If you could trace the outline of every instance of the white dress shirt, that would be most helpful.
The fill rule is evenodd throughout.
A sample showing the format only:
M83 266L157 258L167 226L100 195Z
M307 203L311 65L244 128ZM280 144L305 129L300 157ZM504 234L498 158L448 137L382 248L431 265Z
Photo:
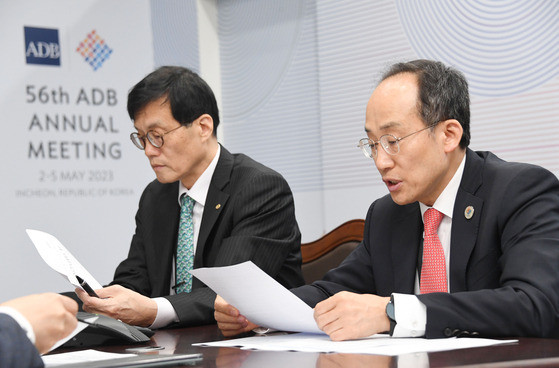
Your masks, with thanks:
M394 337L419 337L424 336L426 323L426 306L414 295L393 293L394 301L396 324L393 334ZM452 215L457 194L462 177L465 165L466 156L464 155L461 163L451 180L432 206L444 215L437 232L442 245L445 257L447 281L448 290L450 291L449 277L451 227L452 227ZM416 270L414 294L419 294L419 276ZM429 207L420 202L420 208L422 217Z
M215 156L210 164L189 190L180 182L179 186L178 197L179 206L181 203L181 197L184 193L195 200L193 211L193 220L194 232L193 236L194 250L195 255L199 232L206 199L211 181L213 175L219 159L221 150L221 146L219 145ZM178 317L170 302L165 297L152 298L157 304L158 309L156 317L150 328L159 328L164 327L174 322L178 322ZM170 295L176 294L173 288L175 284L175 262L173 257L171 274Z

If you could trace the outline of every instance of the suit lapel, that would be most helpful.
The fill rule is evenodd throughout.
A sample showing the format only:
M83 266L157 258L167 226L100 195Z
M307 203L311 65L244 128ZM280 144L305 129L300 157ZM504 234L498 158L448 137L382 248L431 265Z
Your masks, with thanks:
M417 202L406 206L405 211L399 211L400 217L394 221L395 226L391 231L393 237L391 253L392 261L392 269L394 284L394 291L396 292L413 294L417 266L417 262L421 236L423 229L419 206Z
M223 190L229 183L233 166L233 155L222 146L219 159L211 181L207 196L201 223L199 237L198 235L197 249L194 264L194 268L198 268L203 266L203 256L204 250L208 237L220 214L223 210L229 198L229 193Z
M472 151L468 149L466 155L466 161L461 183L458 191L454 207L452 224L451 237L450 272L450 292L457 292L467 290L466 279L466 268L476 243L483 205L483 199L474 195L482 183L482 173L484 161ZM470 213L473 208L473 214Z
M177 244L177 238L180 209L178 202L178 182L170 184L173 189L162 191L163 194L160 199L161 203L157 206L158 214L155 218L155 224L154 229L157 229L158 239L156 244L157 250L162 255L154 258L157 263L153 269L164 270L169 270L169 272L162 272L155 275L161 282L156 283L158 289L156 295L168 295L171 275L170 270L172 266L173 258Z

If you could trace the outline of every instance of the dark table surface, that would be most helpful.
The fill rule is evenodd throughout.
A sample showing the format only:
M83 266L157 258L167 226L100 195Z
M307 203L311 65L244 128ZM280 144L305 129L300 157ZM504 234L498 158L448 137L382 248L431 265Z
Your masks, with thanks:
M522 338L516 343L486 347L455 350L441 352L409 354L395 357L387 356L356 354L332 354L289 352L250 351L233 348L201 347L192 346L193 343L208 342L224 339L215 325L175 329L158 330L148 343L132 345L93 347L97 350L123 353L129 347L160 346L165 348L148 354L180 354L201 353L204 359L188 366L201 367L265 367L269 368L282 367L292 368L307 367L406 367L420 368L427 367L559 367L559 340L550 339ZM76 349L58 349L54 353L71 351Z

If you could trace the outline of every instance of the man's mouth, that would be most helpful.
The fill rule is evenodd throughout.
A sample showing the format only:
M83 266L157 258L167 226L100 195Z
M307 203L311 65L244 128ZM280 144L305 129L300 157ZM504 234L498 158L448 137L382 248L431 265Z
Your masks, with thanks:
M391 180L387 179L382 181L386 182L385 183L390 193L400 188L402 182L397 180Z

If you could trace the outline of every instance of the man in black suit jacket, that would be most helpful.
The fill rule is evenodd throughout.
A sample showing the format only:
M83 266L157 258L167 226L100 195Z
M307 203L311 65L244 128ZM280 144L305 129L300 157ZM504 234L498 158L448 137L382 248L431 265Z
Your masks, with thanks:
M40 354L45 353L59 340L69 335L77 326L76 314L78 309L76 302L65 296L53 293L44 293L25 296L8 301L0 304L0 367L6 368L11 367L44 367Z
M117 267L112 285L96 292L102 299L93 298L76 288L86 311L105 314L131 324L155 328L173 325L185 326L215 323L213 316L214 293L197 279L192 280L192 291L176 294L175 287L184 284L176 281L175 265L180 208L179 199L184 193L195 200L193 212L195 253L193 268L230 265L251 260L286 287L300 286L304 283L301 272L300 234L295 218L293 197L288 184L280 174L242 154L231 154L217 142L216 131L219 121L217 105L211 88L195 73L183 67L161 67L139 82L129 93L128 112L138 133L131 133L132 142L145 152L158 179L148 185L141 197L136 218L136 229L127 258Z
M457 336L526 336L559 337L559 182L551 172L533 165L505 162L489 152L475 152L469 149L469 98L466 80L462 74L437 62L418 60L407 63L395 64L384 76L372 95L367 107L365 130L369 137L360 141L360 148L373 159L390 193L372 204L367 215L363 241L338 268L330 270L321 281L291 291L313 307L316 324L334 340L346 340L388 331L394 336L423 336L430 338ZM447 292L421 293L420 281L424 257L422 214L432 207L445 215L436 233L444 250ZM218 324L225 335L233 335L255 327L234 308L218 297L215 304Z

